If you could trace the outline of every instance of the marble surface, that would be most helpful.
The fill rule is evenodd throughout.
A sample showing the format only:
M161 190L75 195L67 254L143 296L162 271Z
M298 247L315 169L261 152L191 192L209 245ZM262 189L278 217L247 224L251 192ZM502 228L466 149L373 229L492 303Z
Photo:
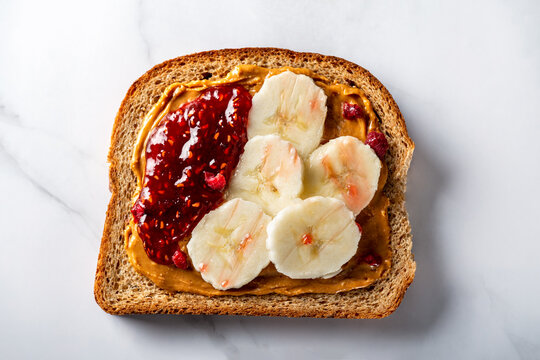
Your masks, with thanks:
M540 3L533 1L214 1L0 1L0 6L0 215L0 307L3 313L0 334L0 358L129 358L262 359L266 358L325 359L454 359L540 359L540 238L538 231L540 192L540 115ZM368 68L386 85L400 106L417 147L409 177L408 204L413 230L418 273L400 308L388 319L360 321L200 316L138 316L116 317L105 314L93 301L93 281L105 210L109 199L106 156L114 116L129 85L152 65L175 56L207 49L245 46L274 46L341 56Z

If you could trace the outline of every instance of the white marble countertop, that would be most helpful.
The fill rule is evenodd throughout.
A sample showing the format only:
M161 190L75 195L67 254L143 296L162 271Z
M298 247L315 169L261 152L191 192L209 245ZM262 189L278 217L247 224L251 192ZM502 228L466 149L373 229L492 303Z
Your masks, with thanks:
M540 3L532 1L389 1L160 1L5 1L0 1L0 219L0 307L3 313L0 334L0 358L100 358L287 359L540 359L540 237L538 231L540 211L540 111ZM399 309L387 319L365 321L197 316L138 316L116 317L105 314L93 300L93 281L106 204L109 199L106 157L114 116L129 85L151 66L172 57L208 49L246 46L274 46L339 56L365 66L387 86L401 108L417 147L410 172L408 198L418 268L416 278Z

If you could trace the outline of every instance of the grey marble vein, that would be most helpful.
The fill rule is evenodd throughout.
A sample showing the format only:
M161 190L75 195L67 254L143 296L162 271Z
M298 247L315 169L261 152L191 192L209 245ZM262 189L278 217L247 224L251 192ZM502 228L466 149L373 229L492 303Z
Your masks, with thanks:
M15 125L21 125L21 120L18 114L15 113L11 111L3 104L1 100L0 101L0 121L10 124Z
M86 228L94 237L98 237L99 234L94 227L81 212L70 205L63 199L52 191L44 186L36 179L27 172L20 164L16 156L15 156L7 150L0 139L0 152L4 154L11 164L12 169L16 170L19 174L41 193L52 200L68 213L77 216L82 221Z
M61 142L65 146L78 155L86 159L92 159L91 155L84 151L79 147L73 141L69 141L63 138L56 135L52 134L45 129L38 128L33 126L25 125L22 120L21 116L10 108L3 104L0 99L0 122L13 126L17 127L24 131L39 131L43 136L47 136L54 139L57 142Z
M210 341L218 348L222 350L227 359L233 360L238 358L239 352L237 346L232 343L223 332L218 329L214 320L214 316L202 315L201 316L191 317L186 318L185 321L193 327L197 329L202 330L207 336Z

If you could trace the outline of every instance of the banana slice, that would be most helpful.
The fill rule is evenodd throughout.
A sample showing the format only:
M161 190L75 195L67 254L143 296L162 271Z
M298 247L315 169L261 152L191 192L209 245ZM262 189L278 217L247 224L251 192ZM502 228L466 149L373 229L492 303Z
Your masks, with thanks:
M258 135L277 134L282 138L292 143L302 157L306 157L319 145L323 132L324 123L327 111L326 103L327 97L322 89L316 85L311 77L296 74L290 71L286 71L277 75L267 78L258 92L253 96L251 109L249 114L248 129L248 139Z
M271 219L259 206L251 202L240 199L234 199L223 204L203 217L192 233L192 237L187 246L188 252L195 269L201 273L203 279L217 289L222 290L241 287L255 278L269 263L268 252L265 245L267 236L266 228Z
M270 258L278 271L293 279L308 279L322 277L326 278L334 276L340 272L341 268L356 252L361 235L352 213L341 200L316 196L304 200L300 203L292 205L280 211L267 227L268 238L266 242Z
M306 194L332 197L342 200L355 215L359 214L362 209L368 205L377 190L381 167L381 162L371 147L363 143L355 137L343 136L334 139L316 149L309 158L309 164L306 170Z
M282 209L296 201L302 189L303 164L294 146L276 135L266 135L264 136L255 136L246 143L243 153L228 188L227 198L241 198L259 204L267 214L274 215Z

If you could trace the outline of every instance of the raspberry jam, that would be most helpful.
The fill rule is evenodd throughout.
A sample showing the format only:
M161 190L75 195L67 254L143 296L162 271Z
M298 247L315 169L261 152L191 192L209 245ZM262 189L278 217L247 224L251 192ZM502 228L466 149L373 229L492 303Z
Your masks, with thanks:
M345 102L342 105L342 116L346 119L350 120L354 120L365 117L365 113L364 111L359 105Z
M166 115L150 133L145 150L146 165L142 189L131 211L146 252L150 259L161 264L173 264L185 266L184 261L180 261L178 242L191 234L193 229L205 214L219 205L223 199L223 191L238 161L247 140L246 126L251 105L251 97L247 90L240 86L225 85L208 88L196 99L184 104L181 108Z
M360 260L363 262L367 263L371 268L373 270L380 266L382 262L382 258L378 255L373 253L367 253L369 254L363 256Z
M370 146L375 152L382 161L389 147L389 145L386 139L385 135L379 132L371 132L367 134L366 144Z

